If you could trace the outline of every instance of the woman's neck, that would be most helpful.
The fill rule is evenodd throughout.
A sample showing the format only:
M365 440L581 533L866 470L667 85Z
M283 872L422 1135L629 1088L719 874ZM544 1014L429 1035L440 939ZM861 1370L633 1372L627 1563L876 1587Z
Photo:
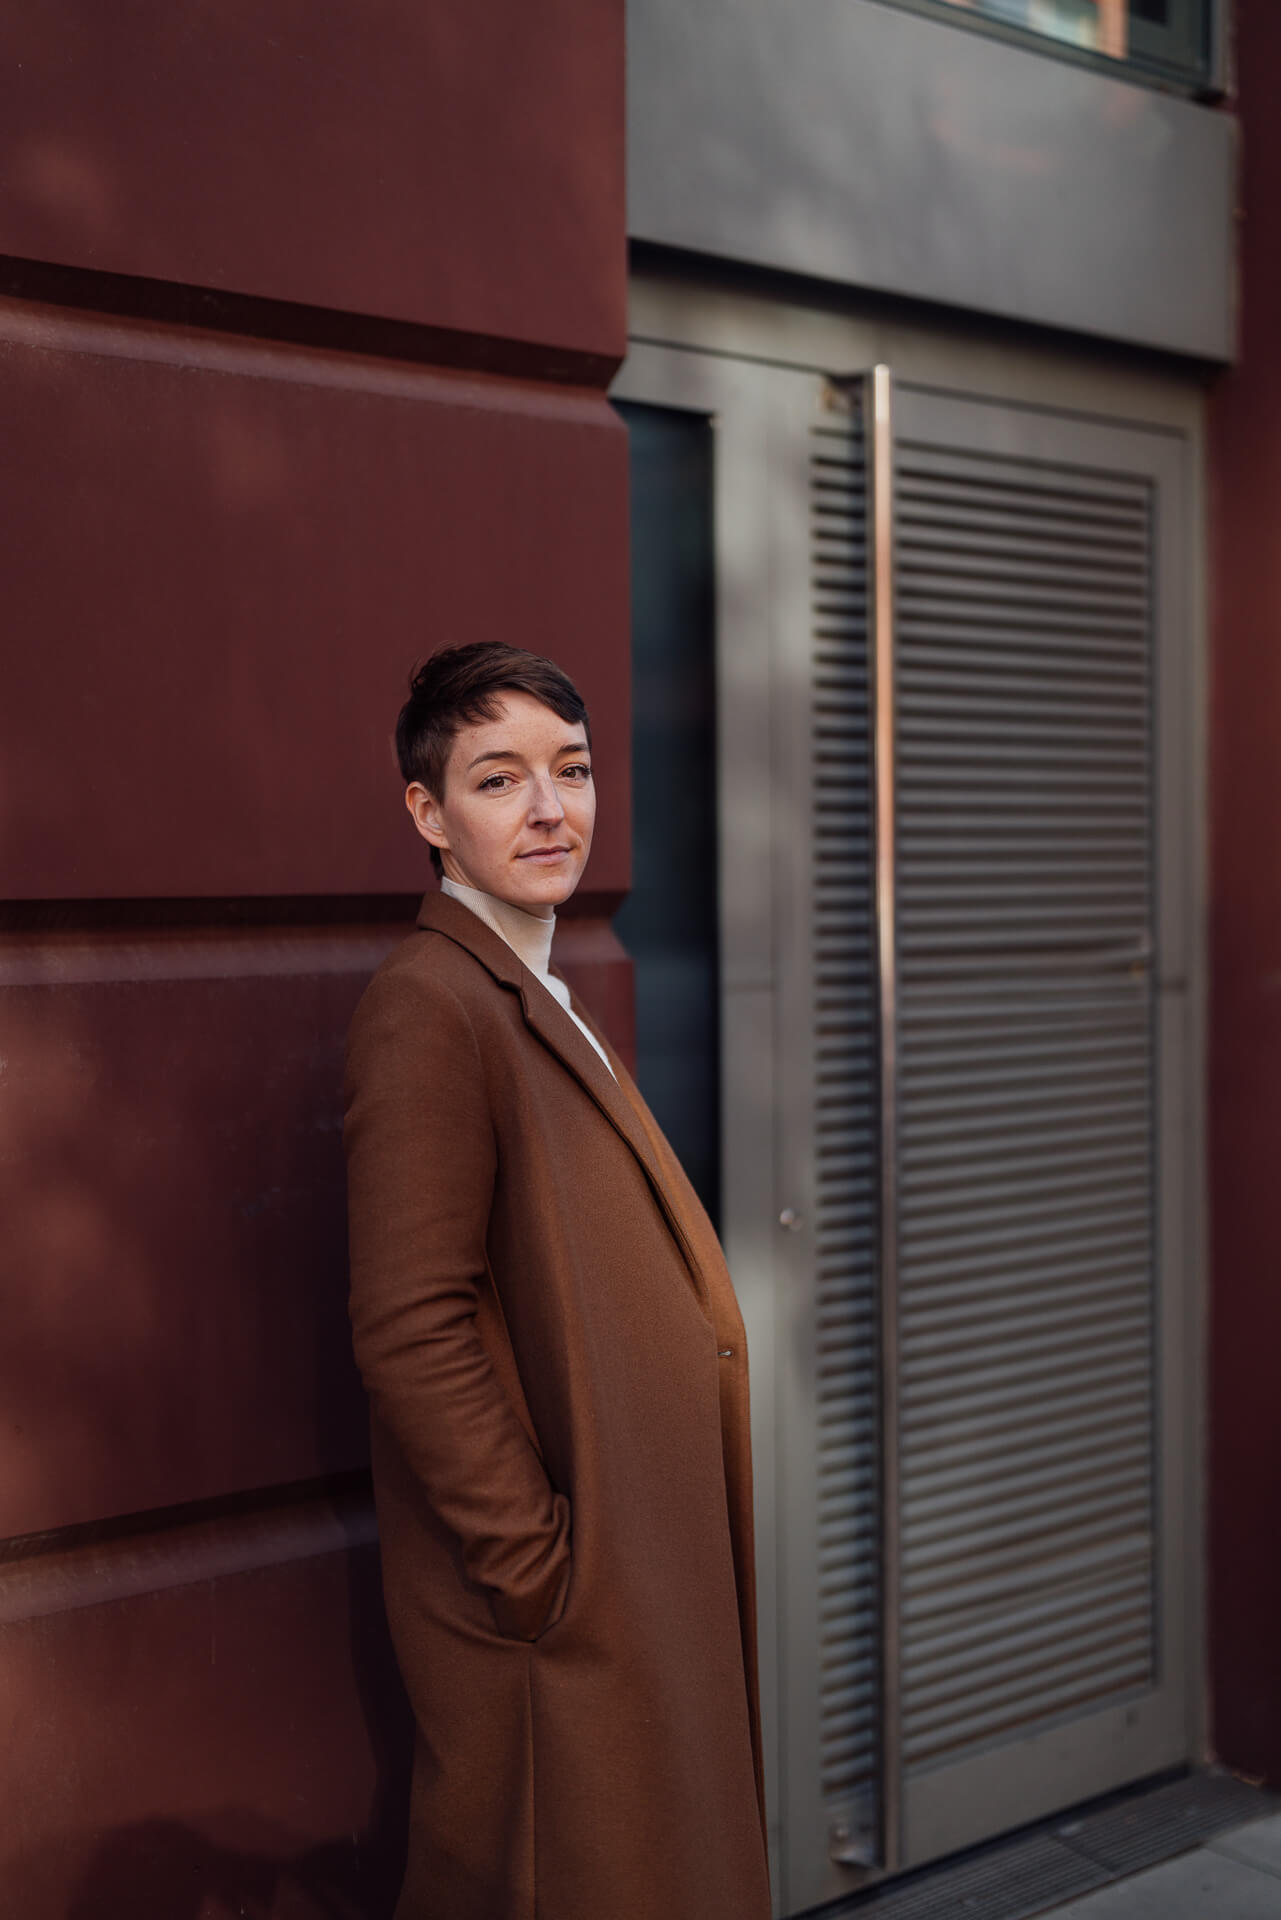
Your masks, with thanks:
M441 891L471 910L515 951L522 962L541 978L546 978L549 969L555 922L554 910L549 909L545 918L481 890L445 877L441 883Z

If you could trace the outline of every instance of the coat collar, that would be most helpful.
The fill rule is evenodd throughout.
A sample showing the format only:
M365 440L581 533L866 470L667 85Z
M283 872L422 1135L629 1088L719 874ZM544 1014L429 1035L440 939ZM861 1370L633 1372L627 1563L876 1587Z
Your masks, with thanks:
M708 1288L664 1167L656 1127L614 1049L591 1021L611 1060L613 1076L581 1032L504 939L461 902L434 891L425 895L416 921L420 929L440 933L471 953L500 984L518 992L526 1024L564 1065L608 1119L640 1163L686 1259L699 1303L708 1311Z

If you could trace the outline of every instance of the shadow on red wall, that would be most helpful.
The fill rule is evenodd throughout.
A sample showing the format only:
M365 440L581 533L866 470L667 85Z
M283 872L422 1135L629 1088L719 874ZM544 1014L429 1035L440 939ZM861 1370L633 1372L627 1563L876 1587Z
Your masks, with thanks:
M1281 69L1281 10L1273 0L1237 0L1237 52L1243 144L1241 256L1241 359L1214 391L1210 414L1213 617L1211 647L1210 1197L1211 1201L1210 1520L1210 1646L1214 1744L1222 1759L1239 1770L1281 1785L1281 1389L1281 926L1281 376L1281 121L1274 96Z

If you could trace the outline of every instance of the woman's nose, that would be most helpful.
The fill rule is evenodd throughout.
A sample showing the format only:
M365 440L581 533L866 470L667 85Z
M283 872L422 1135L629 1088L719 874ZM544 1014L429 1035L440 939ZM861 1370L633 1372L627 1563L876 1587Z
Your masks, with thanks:
M531 798L530 818L541 824L558 821L564 817L564 809L555 782L549 776L536 782Z

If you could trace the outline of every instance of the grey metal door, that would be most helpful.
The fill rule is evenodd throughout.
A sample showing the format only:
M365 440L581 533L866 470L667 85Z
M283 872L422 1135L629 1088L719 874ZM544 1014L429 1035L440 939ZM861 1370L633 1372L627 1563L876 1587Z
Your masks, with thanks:
M780 1337L794 1357L780 1369L780 1692L784 1911L830 1899L866 1872L914 1865L1184 1758L1189 1750L1183 1562L1184 1397L1181 1088L1186 1078L1184 829L1178 775L1186 649L1185 443L1168 433L891 384L884 373L831 388L810 429L808 697L797 710L797 660L780 661L779 777L794 821L792 911L780 942L783 1082Z

